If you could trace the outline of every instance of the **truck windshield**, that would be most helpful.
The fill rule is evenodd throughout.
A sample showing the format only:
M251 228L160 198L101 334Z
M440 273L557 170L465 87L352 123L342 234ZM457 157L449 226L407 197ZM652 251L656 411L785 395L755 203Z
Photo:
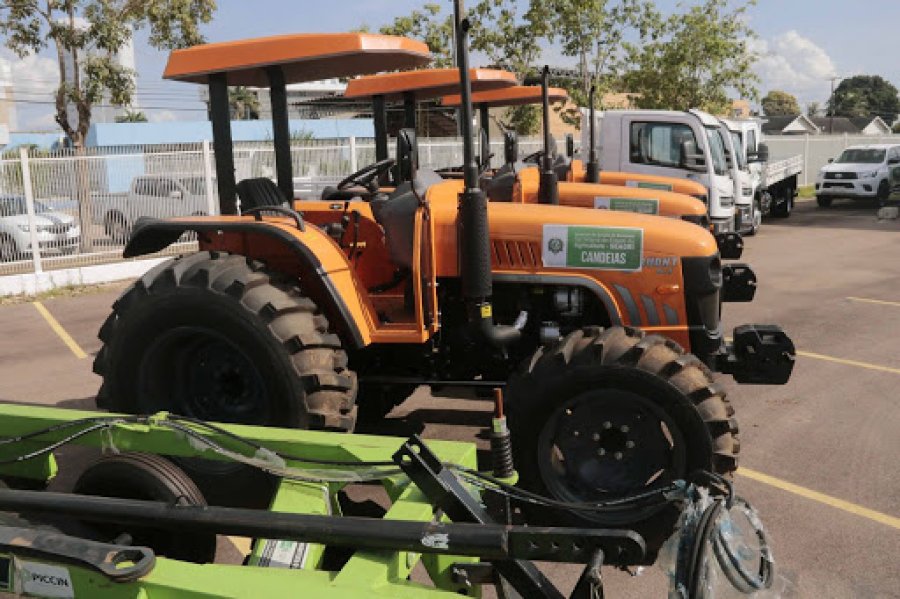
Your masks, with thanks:
M884 162L886 152L882 149L873 149L851 148L844 151L835 162L838 163L850 163L879 164Z
M710 152L712 160L712 165L716 175L725 175L727 172L725 147L718 128L709 126L711 127L706 127L707 138L710 148Z
M735 153L737 157L738 165L739 169L743 170L746 166L746 157L743 148L741 133L732 131L731 133L732 143L735 149Z

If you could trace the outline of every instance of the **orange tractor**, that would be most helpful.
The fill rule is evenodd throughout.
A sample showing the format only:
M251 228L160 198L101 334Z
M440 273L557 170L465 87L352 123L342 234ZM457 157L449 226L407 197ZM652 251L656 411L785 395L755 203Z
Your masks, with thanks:
M93 367L104 378L97 403L110 410L144 413L166 410L208 420L353 431L359 403L382 413L422 383L437 388L473 387L486 393L504 387L522 488L567 501L597 502L647 490L704 470L726 476L736 468L739 445L733 411L712 372L731 373L738 382L784 384L793 367L793 344L775 325L742 325L726 345L721 326L722 268L714 237L694 224L655 216L553 205L488 202L480 187L472 135L472 113L465 20L457 0L457 48L463 100L464 179L446 179L418 167L414 133L401 131L395 160L382 160L348 177L337 191L355 190L355 199L294 202L285 84L421 66L431 58L426 45L403 38L366 34L291 35L204 45L172 52L165 74L168 79L207 84L209 92L221 216L138 220L124 252L128 258L158 252L188 232L196 232L200 251L159 264L124 292L98 334L104 343ZM227 90L229 84L270 88L277 178L235 181ZM613 525L633 523L659 528L658 508L632 508L563 517ZM375 181L396 164L402 183L382 194Z

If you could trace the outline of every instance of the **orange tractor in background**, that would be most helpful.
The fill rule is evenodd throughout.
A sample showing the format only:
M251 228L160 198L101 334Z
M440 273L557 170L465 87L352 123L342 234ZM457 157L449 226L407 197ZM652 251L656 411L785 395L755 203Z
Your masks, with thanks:
M457 42L464 149L463 179L447 179L419 168L414 132L400 131L395 159L382 160L348 177L336 192L352 192L352 198L294 202L286 84L422 66L431 59L426 45L403 38L359 33L291 35L204 45L172 52L164 77L208 85L221 216L138 220L124 252L126 258L158 252L188 232L196 233L200 251L164 262L136 281L117 301L99 334L104 344L93 365L103 380L97 404L115 411L149 413L165 410L207 420L352 431L360 404L381 415L420 384L437 389L474 388L486 394L503 387L522 488L568 501L604 501L654 488L703 470L726 476L737 467L737 424L713 371L730 374L743 383L784 384L792 373L794 348L786 334L775 325L742 325L726 345L719 315L724 285L720 257L713 235L691 223L641 214L532 203L489 202L481 188L472 135L471 87L465 21L457 0ZM266 179L235 181L227 89L231 84L270 88L277 182ZM528 515L533 522L564 519L669 534L673 515L656 507L585 513L533 508ZM378 189L377 178L396 166L400 183L387 194Z

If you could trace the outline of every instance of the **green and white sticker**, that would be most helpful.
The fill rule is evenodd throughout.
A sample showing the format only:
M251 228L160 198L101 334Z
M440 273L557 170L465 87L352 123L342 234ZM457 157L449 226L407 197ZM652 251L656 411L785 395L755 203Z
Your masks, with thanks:
M545 267L583 268L624 271L641 271L643 254L643 230L636 228L562 225L545 224L543 228L542 249L542 260Z
M659 200L650 198L636 198L606 197L598 196L594 198L594 209L605 209L617 211L623 211L654 215L659 215Z
M670 184L654 182L626 180L626 186L635 188L659 190L664 191L672 191L674 187Z

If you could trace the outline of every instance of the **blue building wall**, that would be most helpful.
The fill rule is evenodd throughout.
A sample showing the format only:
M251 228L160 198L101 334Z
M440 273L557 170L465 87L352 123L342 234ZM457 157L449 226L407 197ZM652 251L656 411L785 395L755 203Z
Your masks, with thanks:
M87 146L124 146L162 144L195 143L213 139L210 121L174 121L168 122L134 123L99 123L92 125L87 138ZM374 129L372 121L367 119L299 119L290 121L291 135L310 135L314 138L374 137ZM237 142L244 141L267 141L273 139L272 124L267 120L246 120L231 122L233 140Z

